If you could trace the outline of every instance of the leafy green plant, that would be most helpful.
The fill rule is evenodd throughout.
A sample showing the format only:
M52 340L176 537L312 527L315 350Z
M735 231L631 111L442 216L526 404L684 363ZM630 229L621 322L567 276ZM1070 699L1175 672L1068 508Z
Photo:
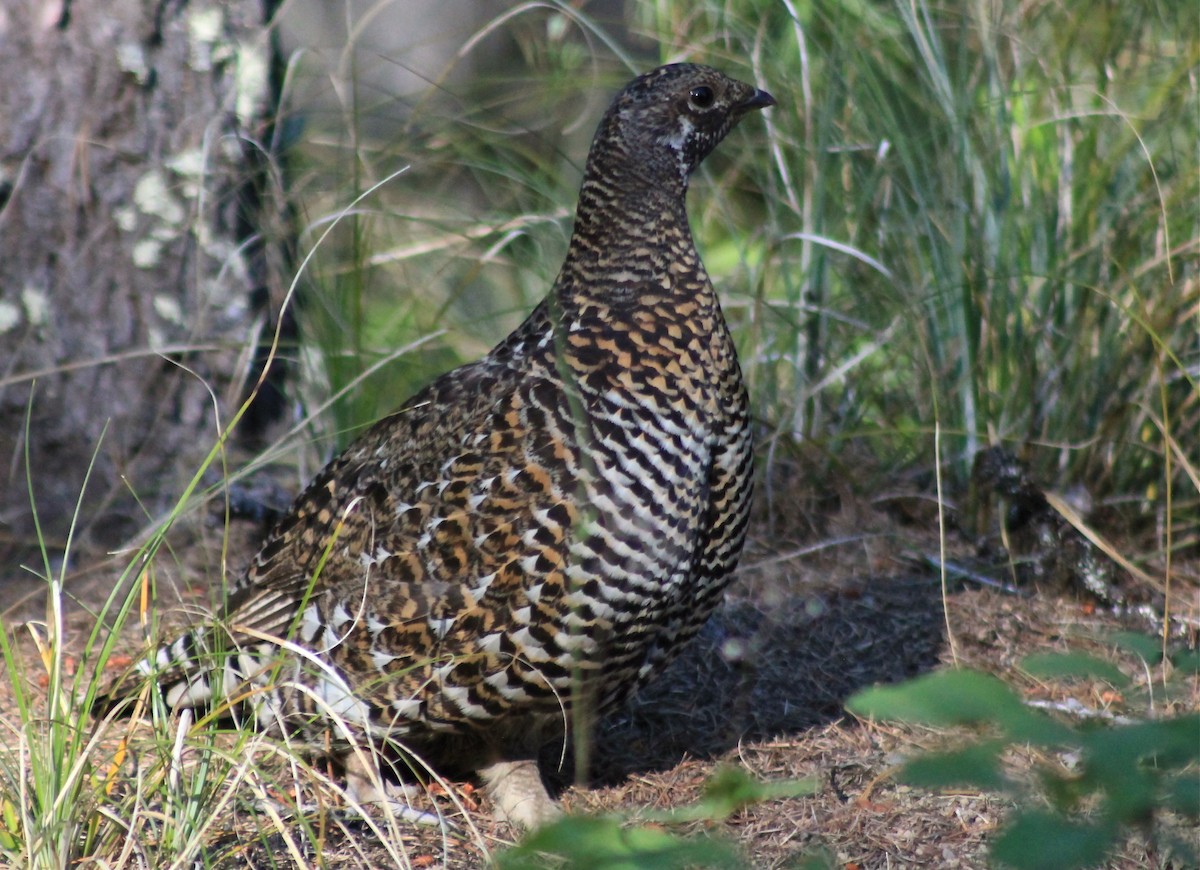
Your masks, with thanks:
M617 816L567 816L528 835L521 844L496 856L498 870L534 870L538 868L594 868L598 870L664 870L668 868L744 868L744 859L732 845L708 834L685 836L669 829L686 822L719 822L742 809L762 802L814 793L818 785L810 780L761 783L740 768L728 767L717 770L704 787L703 795L696 803L669 812L640 814L634 823Z
M1013 689L996 677L973 671L955 670L926 675L897 686L875 687L859 692L847 702L847 709L859 716L939 727L968 726L984 728L988 735L963 747L920 755L907 762L897 775L902 782L925 788L970 788L1007 793L1018 801L1018 808L992 845L992 857L1003 865L1026 870L1066 870L1093 866L1104 860L1127 831L1151 827L1157 814L1170 810L1193 822L1200 821L1200 714L1153 720L1107 722L1098 718L1071 725L1027 705ZM1062 679L1101 679L1119 688L1130 684L1127 677L1106 660L1078 652L1030 655L1020 667L1034 677ZM1036 749L1036 791L1005 771L1005 754L1019 746ZM1198 856L1191 844L1164 834L1164 842L1183 859L1194 864ZM1172 656L1172 666L1196 676L1195 652L1184 650Z
M45 584L46 618L14 628L0 613L0 654L12 718L0 717L4 737L0 760L0 865L54 869L93 859L111 866L219 866L212 843L230 818L229 807L248 796L255 801L276 803L303 783L322 785L320 775L303 765L298 754L250 729L231 727L213 715L194 722L190 715L173 716L156 692L130 705L136 709L133 719L121 719L97 705L102 690L129 659L116 656L122 629L137 620L147 643L159 642L156 578L170 528L196 504L207 469L223 461L224 439L215 444L174 507L130 558L99 613L80 637L69 637L67 614L72 605L66 581L74 546L72 522L61 562L56 564L40 532L32 462L25 462L31 512L42 548L42 566L35 571ZM294 806L280 814L268 812L275 824L255 827L256 837L282 837L294 853L296 840L316 841L312 826ZM135 720L150 717L154 727L146 730ZM234 416L235 424L248 402Z

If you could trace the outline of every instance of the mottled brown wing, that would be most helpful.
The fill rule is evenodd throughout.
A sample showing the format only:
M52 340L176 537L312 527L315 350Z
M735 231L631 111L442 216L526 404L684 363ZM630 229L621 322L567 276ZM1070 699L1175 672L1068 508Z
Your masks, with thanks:
M404 718L438 722L499 716L512 694L545 696L549 702L566 687L567 670L551 659L542 642L564 616L567 552L578 516L575 489L578 453L569 404L558 384L525 372L521 378L507 376L510 368L492 360L448 374L365 435L313 482L268 540L232 604L230 623L281 637L297 626L297 639L339 667L360 700Z

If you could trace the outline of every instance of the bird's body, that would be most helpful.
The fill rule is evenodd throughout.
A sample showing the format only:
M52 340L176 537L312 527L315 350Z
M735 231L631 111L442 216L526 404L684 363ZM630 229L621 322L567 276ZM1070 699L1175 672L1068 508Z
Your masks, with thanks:
M546 816L549 800L527 768L543 741L567 729L573 703L596 711L613 705L662 669L715 608L734 568L746 530L751 486L751 437L745 388L723 313L691 239L684 203L689 174L744 112L772 104L770 96L705 67L675 64L641 76L620 94L601 123L588 162L567 259L550 293L520 327L482 359L442 376L362 436L318 475L274 529L228 601L225 628L237 652L218 669L226 692L245 681L265 686L255 710L260 724L294 729L299 722L339 718L374 741L393 740L435 763L481 770L506 815L529 824ZM173 706L195 705L210 697L215 678L202 653L213 645L198 631L161 650L152 661ZM305 653L280 659L280 637ZM524 767L520 785L506 786L504 775Z

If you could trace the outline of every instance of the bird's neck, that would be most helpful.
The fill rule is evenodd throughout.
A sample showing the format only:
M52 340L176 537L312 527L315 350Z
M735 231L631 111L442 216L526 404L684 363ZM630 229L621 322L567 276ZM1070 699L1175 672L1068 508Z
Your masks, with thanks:
M558 284L560 291L574 294L592 287L602 294L615 285L630 286L655 284L672 285L680 264L692 264L701 269L686 214L686 182L675 179L648 179L640 177L636 167L600 167L590 164L582 186L573 233Z

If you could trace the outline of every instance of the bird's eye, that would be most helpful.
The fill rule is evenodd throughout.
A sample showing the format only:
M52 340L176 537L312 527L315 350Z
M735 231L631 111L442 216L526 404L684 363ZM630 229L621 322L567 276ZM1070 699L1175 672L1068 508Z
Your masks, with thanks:
M707 109L713 105L715 97L713 90L707 86L699 86L692 89L689 96L691 106L698 109Z

